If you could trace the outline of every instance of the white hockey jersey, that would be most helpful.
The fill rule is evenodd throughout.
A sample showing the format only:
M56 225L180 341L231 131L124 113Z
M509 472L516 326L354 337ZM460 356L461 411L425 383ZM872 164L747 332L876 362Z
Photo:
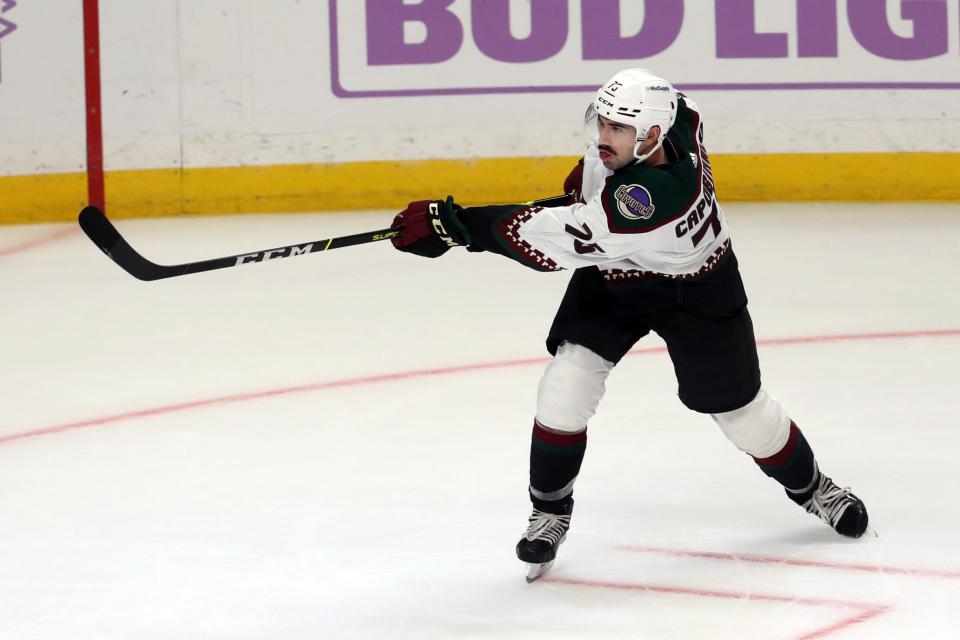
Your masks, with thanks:
M606 169L600 161L596 146L590 147L584 158L582 202L568 206L527 210L509 217L500 230L501 242L514 258L541 270L598 266L608 281L650 277L655 274L684 278L708 271L724 254L729 246L729 233L723 212L717 200L708 156L703 144L703 127L695 104L681 96L677 118L664 143L670 163L654 167L638 163L613 172Z

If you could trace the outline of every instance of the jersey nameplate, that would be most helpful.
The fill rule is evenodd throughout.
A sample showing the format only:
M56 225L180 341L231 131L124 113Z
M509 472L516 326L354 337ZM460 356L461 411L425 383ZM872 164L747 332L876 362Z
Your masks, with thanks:
M704 238L708 230L712 231L715 237L719 237L722 231L722 226L719 216L719 208L715 196L715 185L709 160L703 147L703 129L702 124L697 135L700 145L704 152L702 165L702 183L701 194L694 206L689 209L686 217L680 219L675 227L676 237L681 238L690 234L694 247L698 246Z

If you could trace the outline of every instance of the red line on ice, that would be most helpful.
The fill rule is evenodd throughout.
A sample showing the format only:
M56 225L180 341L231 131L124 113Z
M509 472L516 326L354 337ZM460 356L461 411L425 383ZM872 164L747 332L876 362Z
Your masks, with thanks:
M182 412L220 404L227 404L258 400L278 396L314 392L329 389L360 386L435 376L444 376L533 365L544 365L550 358L539 357L418 370L369 376L211 398L127 412L36 429L0 436L0 444L46 435L50 435L85 428L105 425L128 420ZM960 329L939 329L914 331L791 337L759 340L758 346L787 346L791 345L940 337L960 337ZM666 352L665 346L632 350L628 356L638 356Z
M495 362L402 372L355 378L218 397L128 412L52 426L23 432L0 436L0 444L33 437L61 433L77 429L99 426L132 419L150 417L186 411L221 404L229 404L263 399L278 396L312 392L336 388L350 387L405 380L422 377L451 375L488 369L497 369L545 363L547 358L527 359Z
M804 560L762 555L685 550L637 546L618 547L624 551L683 557L763 564L769 564L811 568L820 568L852 572L862 572L937 578L960 579L960 571L897 567Z
M4 248L0 248L0 258L6 257L27 251L34 248L59 240L77 231L73 226L68 226L40 237Z
M823 628L814 631L795 638L794 640L815 640L819 638L823 638L852 626L866 621L893 610L893 607L883 606L878 606L874 608L868 609Z
M598 581L548 576L541 581L556 584L633 591L640 591L704 597L806 605L834 607L848 609L855 609L856 613L823 627L796 637L792 640L813 640L827 636L841 630L866 621L892 610L890 606L834 599L797 597L747 592L725 591L633 583Z

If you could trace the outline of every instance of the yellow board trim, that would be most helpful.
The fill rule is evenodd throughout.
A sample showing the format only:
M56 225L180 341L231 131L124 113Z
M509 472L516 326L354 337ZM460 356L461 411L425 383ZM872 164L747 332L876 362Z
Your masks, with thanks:
M517 202L558 195L564 178L577 159L571 157L458 160L388 161L329 164L306 164L184 169L130 170L108 172L106 179L107 209L112 218L159 216L376 209L399 210L412 200L455 195L458 202L468 205ZM960 154L949 153L857 154L717 154L711 159L721 201L797 201L820 200L851 201L960 201ZM72 221L86 202L85 174L80 173L0 177L0 224Z

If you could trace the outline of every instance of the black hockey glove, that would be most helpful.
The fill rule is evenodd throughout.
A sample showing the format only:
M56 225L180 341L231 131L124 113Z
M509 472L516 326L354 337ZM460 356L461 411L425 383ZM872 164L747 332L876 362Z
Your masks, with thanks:
M465 246L470 244L470 238L467 230L457 217L463 209L454 203L452 196L448 196L446 200L422 201L411 202L404 211L398 214L393 221L393 227L402 229L400 235L390 240L398 250L429 258L439 257L455 246Z

